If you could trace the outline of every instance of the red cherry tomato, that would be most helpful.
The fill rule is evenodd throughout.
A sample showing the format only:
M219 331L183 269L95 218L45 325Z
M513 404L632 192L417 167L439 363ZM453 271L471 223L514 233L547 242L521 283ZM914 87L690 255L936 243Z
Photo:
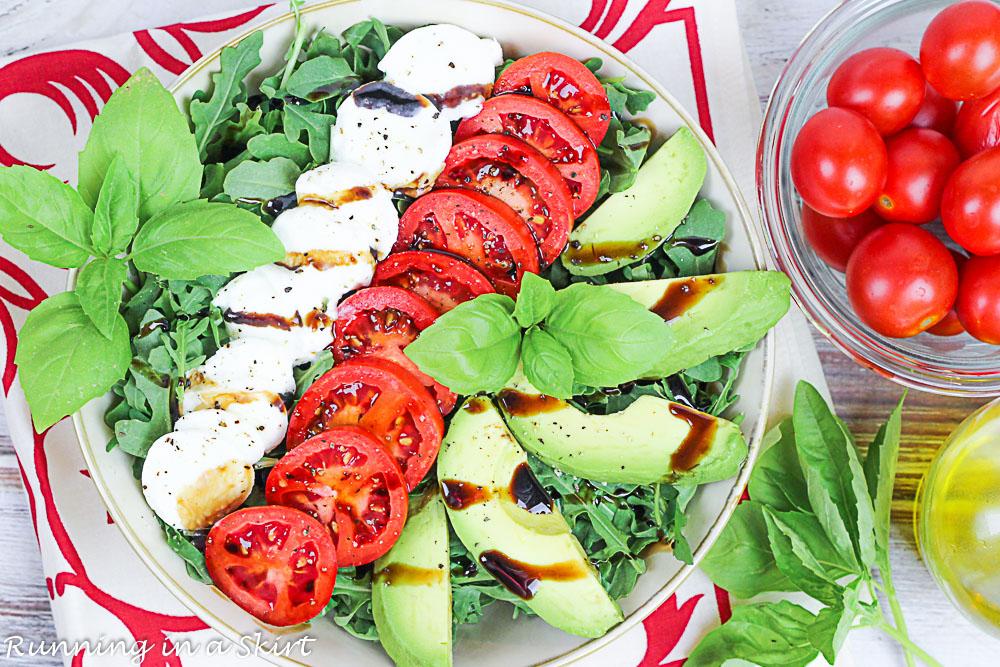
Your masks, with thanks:
M952 336L957 335L965 331L954 307L953 307L942 320L927 330L931 334L939 336ZM960 275L959 293L961 293L962 277L962 269L968 258L964 255L950 248L949 251L956 264Z
M926 83L924 101L919 111L910 124L911 127L920 127L928 129L932 129L947 135L951 133L958 111L958 103L943 96L930 85Z
M851 253L863 237L886 222L869 209L851 218L833 218L819 213L807 206L803 206L802 213L803 230L807 241L819 257L832 268L840 272L845 272Z
M961 281L955 308L961 323L972 336L984 342L996 345L1000 343L1000 257L973 257L968 260L962 270Z
M961 162L958 151L947 137L933 129L911 128L885 139L888 158L888 176L884 187L874 206L874 211L885 220L923 224L939 217L942 194L948 179Z
M957 243L971 253L978 255L991 255L1000 254L1000 147L996 147L969 158L956 169L947 183L942 200L942 220L949 236Z
M552 52L541 52L517 60L500 75L493 88L494 95L513 92L528 94L548 102L570 116L595 145L599 145L606 134L610 121L611 113L608 98L603 86L593 73L579 61L563 54Z
M338 564L335 546L329 531L313 517L294 509L277 506L260 506L241 509L223 518L213 526L206 541L205 557L207 570L216 586L237 605L258 619L271 625L284 627L304 623L321 613L332 597Z
M958 113L951 136L964 159L987 149L1000 145L1000 87L987 96L979 99L963 103Z
M906 53L895 48L879 47L864 50L851 56L838 67L832 76L827 89L827 102L830 107L850 108L860 113L871 121L882 135L894 134L907 126L914 118L920 109L924 98L926 85L919 62Z
M872 206L886 182L887 156L884 142L873 124L855 111L839 108L829 108L819 112L807 121L796 138L791 155L791 176L804 202L820 213L833 217L851 217Z
M337 563L340 567L365 564L385 554L397 540L405 522L408 510L407 488L403 473L395 459L370 433L358 426L340 426L324 432L306 441L282 457L269 474L266 483L265 498L270 505L282 505L300 510L318 519L332 535L336 545Z
M916 335L940 321L952 307L958 288L958 273L954 261L943 243L928 231L910 224L890 223L875 230L862 239L852 254L848 266L846 283L849 300L859 318L878 333L895 338L904 338Z
M372 284L398 286L409 290L427 300L439 313L443 313L482 294L495 292L494 288L483 274L466 261L453 256L431 251L408 251L391 255L377 265Z
M1000 8L991 2L976 0L956 3L942 10L930 23L923 36L920 47L920 61L927 81L947 98L954 100L972 100L985 96L1000 86Z

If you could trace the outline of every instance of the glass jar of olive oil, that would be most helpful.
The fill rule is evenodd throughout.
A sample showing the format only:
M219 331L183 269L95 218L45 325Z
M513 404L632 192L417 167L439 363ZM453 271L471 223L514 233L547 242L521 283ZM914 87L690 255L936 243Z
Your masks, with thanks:
M1000 636L1000 398L974 412L955 430L941 448L922 481L917 495L916 514L916 535L924 561L942 589L955 605L975 624L993 635Z

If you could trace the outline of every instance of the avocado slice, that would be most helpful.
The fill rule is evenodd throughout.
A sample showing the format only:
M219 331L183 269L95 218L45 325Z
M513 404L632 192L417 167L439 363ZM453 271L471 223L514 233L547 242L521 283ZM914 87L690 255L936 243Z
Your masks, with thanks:
M591 415L560 399L542 395L519 369L498 396L508 426L520 444L551 466L572 475L595 481L640 484L663 482L682 484L700 484L728 478L737 472L748 451L747 444L739 428L731 422L655 396L641 396L623 411L608 415Z
M699 364L710 358L751 344L758 340L786 314L790 301L790 281L784 273L772 271L744 271L695 277L613 284L607 286L627 295L665 319L673 331L677 341L666 356L656 361L643 376L647 378L663 378Z
M389 552L375 561L372 582L372 610L381 645L399 667L452 667L452 603L449 564L449 537L444 502L437 488L433 486L422 497L419 506L411 512L397 541Z
M622 610L603 588L598 574L551 498L532 473L525 453L508 430L497 408L487 398L470 398L454 415L438 456L437 472L452 526L479 566L486 570L548 623L571 634L597 638L623 619Z
M635 183L627 190L610 195L601 205L570 233L568 247L561 257L563 264L570 273L581 275L603 274L641 260L669 237L686 216L703 184L706 173L706 158L698 140L690 129L682 126L639 169Z

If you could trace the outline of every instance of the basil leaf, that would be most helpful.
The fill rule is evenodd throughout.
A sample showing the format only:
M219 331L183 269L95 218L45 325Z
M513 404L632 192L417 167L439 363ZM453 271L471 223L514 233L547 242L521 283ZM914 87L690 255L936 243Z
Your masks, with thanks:
M761 667L806 667L819 653L810 643L809 632L816 617L804 608L787 601L781 601L735 607L729 621L707 634L684 663L685 667L716 667L731 659L743 659Z
M707 200L699 200L694 205L683 222L675 231L672 237L673 243L687 239L700 246L709 247L707 251L696 254L683 245L667 243L666 256L677 266L679 275L700 275L714 272L720 241L724 238L726 217L724 212L715 210Z
M181 532L157 519L163 529L166 542L170 548L184 560L187 566L189 576L207 585L214 585L208 572L204 554Z
M778 511L792 511L811 512L811 507L804 477L797 456L793 423L791 418L786 418L765 435L762 445L763 451L751 474L748 489L751 498Z
M553 309L545 320L545 329L568 349L572 359L576 383L597 387L616 386L639 378L648 369L649 359L664 356L673 341L673 333L661 318L629 297L604 286L576 283L556 293Z
M171 95L148 69L142 67L121 87L114 92L95 121L85 147L79 158L79 192L85 202L92 207L96 204L106 175L116 155L121 155L127 169L137 182L139 191L139 220L143 221L176 203L196 198L201 186L202 167L196 145L185 118Z
M555 291L550 282L531 272L524 272L514 311L514 316L523 329L539 323L550 313L554 303Z
M105 393L124 375L130 359L129 334L124 319L117 317L110 338L105 338L87 316L74 292L64 292L47 298L30 312L20 332L15 360L18 367L21 384L30 407L36 431L41 432L80 408L88 401Z
M134 240L131 258L138 270L156 274L164 278L188 280L211 274L226 274L237 271L245 271L264 264L281 260L285 254L284 248L274 232L253 213L231 205L197 200L172 207L155 216L144 225Z
M80 271L75 288L81 307L103 336L111 338L115 325L119 318L119 310L122 300L123 283L127 275L127 266L124 260L113 258L99 258L85 265Z
M350 66L344 58L321 55L310 59L302 63L289 78L286 88L290 94L313 101L334 95L358 84L358 80ZM317 94L323 95L317 98Z
M334 116L324 114L311 110L306 106L299 106L286 104L283 111L284 132L289 141L298 142L303 131L307 133L307 141L313 161L322 164L329 160L331 128L335 120Z
M300 143L291 141L283 134L266 134L252 137L247 143L247 151L254 157L260 160L269 160L279 157L290 159L301 169L305 169L310 164L311 158L308 147Z
M261 63L260 50L263 43L263 34L259 30L254 32L235 45L223 49L220 56L220 70L212 75L213 89L211 96L206 99L192 99L189 112L193 123L197 150L200 158L204 159L207 155L207 147L223 126L237 114L237 102L246 102L247 90L244 80Z
M99 193L90 234L94 250L106 256L113 256L125 251L138 227L138 188L121 155L116 155L110 164Z
M858 578L843 589L841 597L831 605L820 610L815 621L810 628L810 643L822 654L829 664L834 665L836 654L841 648L856 616L863 612L860 600L860 587L863 579Z
M244 199L266 201L295 191L295 183L302 171L292 160L282 157L277 157L265 162L247 161L240 164L227 174L224 181L224 193L234 200Z
M802 535L796 532L791 521L800 516L792 512L782 518L765 506L764 518L767 525L768 539L778 567L801 591L818 600L828 604L841 596L840 587L819 562Z
M89 233L93 214L77 193L70 187L46 172L25 166L0 167L0 232L7 243L26 254L32 259L61 268L81 266L91 255Z
M891 506L901 434L902 405L906 397L905 393L890 415L888 421L880 427L868 450L864 463L864 471L868 492L874 506L876 546L882 551L888 553Z
M455 308L439 317L431 326L423 330L418 338L406 346L403 353L416 363L419 369L456 393L470 395L481 391L494 392L503 387L513 374L517 366L521 342L521 330L512 317L515 302L509 297L497 294L484 294Z
M536 327L532 327L525 333L522 345L522 356L524 371L530 383L544 394L565 399L572 398L573 380L572 360L569 353L564 346L548 333Z
M736 508L731 518L724 528L719 538L700 565L714 583L740 598L749 598L765 592L797 590L795 586L778 568L768 540L766 524L763 513L764 506L758 502L744 500Z

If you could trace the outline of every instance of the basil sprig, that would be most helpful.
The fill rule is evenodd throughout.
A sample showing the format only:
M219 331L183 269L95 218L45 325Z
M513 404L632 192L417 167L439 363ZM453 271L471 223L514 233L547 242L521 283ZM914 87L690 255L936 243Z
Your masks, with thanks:
M124 294L130 296L138 290L130 274L130 268L169 279L193 279L201 276L242 271L283 258L283 244L256 214L229 204L198 200L202 177L198 145L174 99L148 69L141 69L115 91L96 120L80 158L78 191L42 171L22 166L0 168L0 232L6 242L36 260L61 268L81 267L75 291L49 297L30 313L20 334L15 361L36 428L41 431L105 392L124 377L131 359L129 328L120 312Z
M512 376L520 360L528 380L547 395L569 399L582 387L611 387L639 378L649 365L649 359L664 355L673 340L673 333L663 320L627 296L607 287L578 283L556 292L548 281L532 273L525 273L516 305L509 297L493 294L482 295L445 313L404 350L422 371L459 394L499 391Z

